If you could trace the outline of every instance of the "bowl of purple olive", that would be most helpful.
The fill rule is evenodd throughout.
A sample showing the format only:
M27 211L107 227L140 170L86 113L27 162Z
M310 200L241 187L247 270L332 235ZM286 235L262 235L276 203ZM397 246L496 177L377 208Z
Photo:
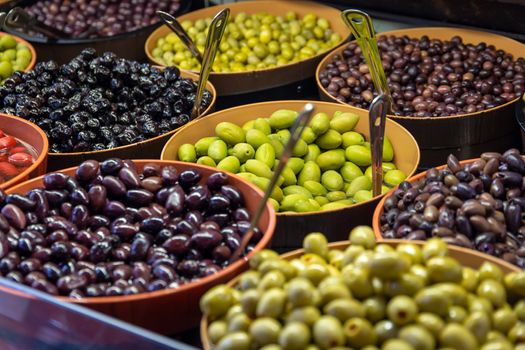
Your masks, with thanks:
M276 219L272 204L267 204L248 244L238 260L231 258L240 246L258 204L264 198L261 191L241 178L206 166L173 161L147 160L125 160L110 158L104 161L88 160L76 167L45 175L0 192L0 272L3 277L24 284L55 296L63 301L79 304L163 334L173 334L197 325L200 317L198 304L200 296L214 285L226 282L248 268L248 259L256 252L268 247L274 231Z
M491 255L525 270L525 227L522 217L525 210L525 199L522 194L524 190L525 162L518 149L510 149L503 153L493 152L485 152L478 158L460 161L453 155L449 155L446 164L416 175L403 182L391 193L383 198L376 208L373 219L373 227L377 239L401 239L422 241L434 237L442 238L445 242Z
M60 65L53 61L39 62L32 71L25 73L17 72L5 81L4 85L0 86L0 113L17 116L35 123L45 132L49 140L48 172L77 165L84 160L95 159L100 161L110 158L121 158L158 159L164 145L177 128L190 122L196 93L198 76L190 72L182 72L176 67L159 68L148 64L121 58L110 52L99 53L93 49L84 49L81 53L66 64ZM212 84L208 82L202 98L200 117L214 109L216 91Z
M87 47L93 47L100 51L112 51L123 57L134 60L145 61L147 57L138 43L143 43L156 27L162 25L156 13L159 9L177 16L190 11L192 0L124 0L120 1L104 0L79 0L75 1L63 0L19 1L16 5L22 8L29 14L45 24L62 32L64 37L59 39L49 38L42 34L29 32L25 33L13 30L11 34L19 35L35 46L41 60L54 60L60 63L65 63L77 55L79 51Z
M473 158L486 151L502 151L520 145L520 134L514 116L515 105L525 90L525 45L516 41L496 34L458 28L413 28L380 33L377 37L379 51L393 100L393 114L388 116L408 129L418 142L422 155L420 167L425 169L439 164L452 152L462 159ZM359 109L368 109L371 101L376 95L371 76L357 43L353 41L333 51L318 65L316 77L321 99L348 104Z

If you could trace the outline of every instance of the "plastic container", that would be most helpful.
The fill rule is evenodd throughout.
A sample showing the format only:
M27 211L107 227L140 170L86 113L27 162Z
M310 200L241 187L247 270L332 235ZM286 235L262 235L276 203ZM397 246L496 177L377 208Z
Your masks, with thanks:
M462 266L472 268L476 270L485 262L490 262L498 266L503 272L505 274L512 272L520 271L519 268L494 257L477 252L472 250L449 245L449 256L457 260ZM200 325L201 341L205 350L211 350L212 348L207 333L208 325L208 321L206 317L203 317ZM286 260L291 260L299 257L304 254L304 249L299 249L282 255L282 258ZM347 241L342 241L329 244L330 249L344 250L351 244ZM379 243L390 245L394 247L408 241L400 240L386 240ZM233 286L240 280L237 278L228 283L228 285ZM421 241L410 241L410 243L421 245L425 243Z
M425 118L402 116L388 116L408 129L418 142L421 150L421 159L420 168L425 169L439 165L451 152L461 159L473 158L486 151L503 151L520 145L520 136L514 116L515 105L519 98L497 107L474 113L451 116ZM461 36L464 43L478 44L484 42L513 55L514 59L525 56L525 45L509 38L486 32L457 28L423 27L378 33L378 36L389 35L401 36L405 35L417 38L427 35L431 39L449 40L454 36ZM342 53L345 47L341 45L325 57L317 67L316 78L319 91L322 100L339 102L326 91L319 81L319 73L331 62L334 55ZM358 110L363 110L352 106L351 108Z
M69 167L78 165L85 160L92 159L102 161L106 159L114 157L119 158L158 159L160 155L162 148L166 142L174 133L178 129L175 129L167 133L140 142L101 151L78 152L66 153L49 153L48 166L48 171L53 171ZM210 91L212 95L212 99L209 106L201 113L201 117L206 115L214 110L217 94L214 86L208 81L206 89ZM195 81L198 80L198 75L188 72L181 72L181 76L185 78L190 78Z
M34 148L38 156L34 159L34 163L25 170L10 180L0 184L0 189L4 190L29 179L35 177L45 174L47 165L48 153L48 140L46 135L43 130L36 125L24 119L0 113L0 129L5 133L29 144Z
M153 292L124 296L95 297L79 299L74 299L66 297L56 297L61 300L84 306L122 320L162 334L174 334L197 326L201 316L198 305L200 297L210 288L217 284L226 282L248 268L248 259L240 259L218 273L181 286L175 289L166 289ZM269 246L274 232L276 219L274 210L268 203L260 219L259 228L265 233L261 240L247 256L248 258L256 252ZM230 183L238 188L243 194L248 211L253 214L263 195L261 191L253 185L236 176L230 176ZM180 162L156 160L134 160L140 172L145 163L156 163L162 166L171 165L177 168L179 172L189 168L198 169L202 174L201 184L205 182L209 175L217 171L213 168L199 165ZM43 176L23 183L8 190L7 193L25 193L31 189L43 186ZM77 167L62 170L65 174L73 175Z
M211 72L210 79L217 89L219 96L234 95L269 89L299 81L312 77L316 66L328 51L312 57L311 58L273 68L245 72L229 73ZM325 5L310 1L245 1L236 3L230 3L214 6L191 12L177 18L179 21L200 19L213 16L222 9L228 7L230 11L230 18L241 12L252 14L264 12L276 15L284 15L290 11L295 11L300 17L309 13L313 13L330 21L331 28L343 38L347 38L350 33L348 29L341 19L339 10ZM162 65L151 54L159 38L166 36L171 31L167 26L163 25L152 33L145 43L145 52L152 63Z
M337 241L346 239L351 228L360 224L370 224L370 218L381 195L370 200L337 210L302 213L289 212L277 213L277 233L273 240L272 246L277 250L283 251L297 248L301 246L305 235L314 231L326 232L329 241ZM182 128L172 136L162 151L161 160L177 160L177 149L184 143L195 143L199 138L215 135L215 127L219 122L226 121L241 125L250 120L263 116L267 116L279 109L292 109L298 111L308 102L313 103L316 107L315 112L325 112L330 115L337 111L354 111L361 117L355 129L366 136L369 136L368 113L361 110L356 110L340 104L315 101L275 101L247 105L228 109L214 113ZM417 143L407 130L392 120L387 120L385 135L391 140L395 154L394 163L410 177L415 171L419 160L419 149Z

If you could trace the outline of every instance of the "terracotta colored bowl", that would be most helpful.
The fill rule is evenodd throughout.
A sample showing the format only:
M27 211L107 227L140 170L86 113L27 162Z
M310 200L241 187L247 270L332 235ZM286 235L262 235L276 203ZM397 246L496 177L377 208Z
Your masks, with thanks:
M380 218L384 211L384 206L385 200L390 196L384 196L381 200L377 205L374 211L373 216L372 226L377 240L384 240L381 233L381 229ZM426 171L417 174L405 180L411 183L414 183L421 180L426 176L427 172ZM480 159L481 158L476 158L460 161L460 165L465 165L471 163ZM439 170L444 169L447 165L442 165L435 168Z
M31 53L31 59L28 65L24 70L24 72L27 72L33 69L36 63L37 55L35 49L32 44L23 39L22 38L15 35L3 32L0 32L0 37L3 36L8 35L8 34L14 37L17 43L23 44L28 47Z
M468 249L449 245L449 256L457 260L463 266L472 268L476 270L485 262L490 262L496 265L506 274L521 271L517 267L497 258ZM208 326L208 319L204 316L201 320L200 329L201 341L205 350L211 350L212 348L207 332ZM305 253L303 249L299 249L282 255L282 258L289 261L298 258ZM330 249L344 250L350 245L349 241L342 241L329 244ZM400 244L407 243L407 240L386 240L379 243L390 245L394 247ZM235 286L239 281L239 276L228 283L229 286ZM426 242L420 241L410 241L412 244L422 245Z
M4 190L29 179L44 174L46 171L48 155L48 140L46 134L36 125L24 119L0 113L0 129L7 134L23 141L34 147L38 155L33 164L21 173L8 181L0 184L0 189Z
M315 68L322 58L329 51L327 51L310 58L296 62L272 68L252 71L224 73L218 72L211 72L210 77L220 96L240 94L263 90L285 85L306 79L313 76ZM264 12L275 15L283 15L290 11L295 11L300 17L310 13L329 20L333 31L337 33L343 38L347 38L350 33L340 16L340 11L334 8L311 1L245 1L236 3L230 3L214 6L191 12L177 18L180 21L189 20L193 21L213 16L222 9L227 7L231 10L230 17L235 16L239 13L254 14ZM153 57L152 52L158 40L171 32L167 26L163 25L152 33L145 44L145 51L152 63L163 65Z
M344 208L328 211L320 211L304 213L286 212L277 214L277 234L274 238L273 245L276 249L286 250L295 249L301 246L304 236L310 232L315 231L326 232L330 241L337 241L346 239L351 228L359 224L370 224L370 219L374 208L380 197L378 196L370 200ZM226 121L241 125L250 120L263 116L268 116L276 110L286 108L298 111L308 102L313 103L316 107L316 112L325 112L330 115L337 111L351 111L350 107L339 104L315 101L275 101L252 104L233 108L214 113L180 129L167 143L162 152L161 159L168 160L177 160L177 149L184 143L193 144L202 137L215 135L215 127L219 122ZM419 160L419 152L418 145L408 131L395 122L387 119L386 130L386 136L391 140L395 153L394 161L398 168L402 170L410 177L415 171ZM362 110L354 111L361 117L355 129L364 135L369 136L368 114Z
M201 295L216 284L225 283L248 268L248 259L240 259L218 273L187 284L175 289L168 289L147 293L125 296L94 297L81 299L73 299L66 297L57 297L61 300L81 305L151 330L164 334L174 334L195 327L198 323L201 316L198 305ZM259 226L265 234L254 250L247 255L249 259L256 252L268 247L274 232L276 219L274 209L269 203L262 214ZM244 196L247 208L253 214L263 195L259 189L237 176L230 176L230 183L238 188ZM171 165L177 168L179 172L189 168L198 169L203 175L201 183L205 182L209 175L217 171L217 169L205 166L172 161L152 160L134 160L140 171L146 163L156 163L162 166ZM34 188L43 186L43 177L39 177L9 189L6 193L25 193ZM62 170L65 174L73 175L77 167Z
M98 151L63 153L49 153L48 171L54 171L68 167L79 165L83 160L93 159L101 161L113 157L125 159L129 158L142 159L158 159L162 149L167 140L174 134L177 128L169 132L140 142L109 149ZM215 107L217 93L214 86L208 81L206 87L212 94L212 99L209 106L201 113L201 117L206 115L213 111ZM181 76L185 78L190 78L197 81L199 76L190 72L181 72Z
M466 159L475 157L486 151L503 151L520 145L520 133L515 121L514 114L515 105L519 98L518 98L497 107L474 113L451 116L423 118L404 116L389 116L409 130L418 142L422 153L421 168L427 168L439 165L450 153L454 153L460 158ZM431 39L449 40L456 35L462 37L465 43L479 44L477 43L484 42L513 55L515 59L519 57L525 57L525 45L509 38L486 32L457 28L424 27L398 30L378 33L378 36L390 35L401 36L406 35L413 38L417 38L427 35ZM346 45L337 48L327 55L319 64L316 71L316 79L320 95L322 100L331 101L342 103L330 95L320 82L319 77L320 72L333 60L333 56L342 53ZM364 110L354 106L350 108Z

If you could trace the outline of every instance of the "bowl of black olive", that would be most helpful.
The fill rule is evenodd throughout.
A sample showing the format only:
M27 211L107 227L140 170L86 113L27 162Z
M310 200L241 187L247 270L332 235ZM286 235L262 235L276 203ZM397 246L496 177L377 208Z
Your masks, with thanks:
M378 47L393 99L393 114L389 116L408 129L417 140L422 152L420 167L424 169L438 165L450 152L463 159L473 158L486 151L504 151L509 148L520 147L520 132L514 116L515 105L525 90L525 45L509 38L496 34L460 28L437 28L414 28L378 33ZM321 99L348 104L359 109L367 109L376 94L368 67L357 43L354 41L331 52L318 66L316 76Z
M59 65L55 61L39 62L32 71L25 73L18 72L6 80L0 88L0 112L26 119L40 126L48 136L49 146L48 171L76 165L83 160L91 159L102 160L114 157L152 159L158 158L164 144L177 128L191 121L191 112L194 102L198 76L188 72L181 72L175 67L162 68L121 58L110 52L98 54L94 49L85 49L67 64ZM210 112L214 108L216 92L212 84L208 82L201 104L201 116Z
M63 301L84 306L163 334L173 334L197 326L200 318L199 299L210 287L226 282L248 268L250 257L269 245L275 229L276 217L272 205L268 202L240 259L231 259L239 248L263 194L258 188L239 177L205 166L174 161L150 160L135 160L111 158L104 161L86 160L78 166L47 174L0 192L0 270L3 277L50 294Z
M37 33L28 33L24 34L17 30L10 32L22 37L36 47L40 60L54 60L59 63L65 63L77 55L79 51L87 47L93 47L100 51L112 51L122 57L140 61L145 61L147 57L138 43L144 43L147 38L161 23L156 14L158 10L165 11L177 16L190 11L192 0L124 0L120 1L104 0L79 0L75 1L63 0L24 0L16 2L16 6L22 7L31 15L47 25L62 31L68 37L59 39L49 38Z

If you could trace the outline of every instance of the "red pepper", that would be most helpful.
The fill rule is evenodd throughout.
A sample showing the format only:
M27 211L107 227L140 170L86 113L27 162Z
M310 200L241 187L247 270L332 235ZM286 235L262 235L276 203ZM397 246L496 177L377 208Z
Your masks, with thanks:
M9 163L10 163L18 167L25 167L30 165L34 162L32 156L26 153L18 152L20 153L16 153L12 154L8 157Z

